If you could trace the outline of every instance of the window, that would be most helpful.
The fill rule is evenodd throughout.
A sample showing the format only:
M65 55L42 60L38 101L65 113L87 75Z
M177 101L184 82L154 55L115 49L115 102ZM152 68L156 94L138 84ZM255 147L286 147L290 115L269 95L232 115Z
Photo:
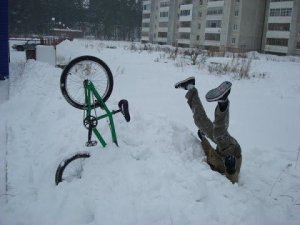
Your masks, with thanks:
M196 38L199 42L200 39L200 36L198 34Z
M206 33L205 36L205 40L216 41L220 41L220 34Z
M207 15L219 15L223 14L223 8L220 8L217 7L213 8L209 8L207 12Z
M198 29L201 29L201 24L198 24Z
M150 27L150 23L142 23L142 27L146 27L144 28Z
M206 23L206 27L209 28L221 28L221 20L208 20Z
M143 18L146 19L150 18L150 14L143 14Z
M168 17L168 12L160 12L160 17Z
M235 10L234 14L235 16L239 16L239 10Z
M300 42L299 40L296 44L296 49L300 49Z
M185 21L187 22L182 22L180 23L180 27L191 27L191 22Z
M168 27L168 22L159 22L159 27Z
M231 41L232 44L235 44L236 42L236 38L232 38Z
M238 25L236 24L233 25L233 29L234 31L238 30Z
M290 24L288 23L269 23L268 26L268 30L271 31L290 31Z
M270 9L270 16L280 16L280 9Z
M181 10L180 12L180 16L189 16L190 14L190 10Z
M146 37L144 36L149 36L149 33L147 32L142 32L142 36L143 36Z
M281 17L291 16L292 12L292 8L278 8L274 9L270 9L270 14L268 15L273 16L283 16Z
M292 10L292 8L282 8L281 11L281 16L291 16Z
M188 33L181 33L180 36L181 39L190 39L190 34Z
M160 2L160 7L168 7L170 3L169 1L164 1L166 2Z
M268 38L267 41L267 45L283 46L287 47L288 45L288 39L278 38Z
M143 5L143 10L150 10L150 4L145 4L147 5Z
M167 38L167 32L159 32L158 35L159 38Z

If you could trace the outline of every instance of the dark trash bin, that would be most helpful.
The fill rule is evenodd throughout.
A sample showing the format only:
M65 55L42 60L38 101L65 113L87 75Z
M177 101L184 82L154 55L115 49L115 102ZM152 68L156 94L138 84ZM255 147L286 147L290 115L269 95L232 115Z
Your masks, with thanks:
M33 49L26 49L26 60L32 59L36 60L36 49L35 48Z

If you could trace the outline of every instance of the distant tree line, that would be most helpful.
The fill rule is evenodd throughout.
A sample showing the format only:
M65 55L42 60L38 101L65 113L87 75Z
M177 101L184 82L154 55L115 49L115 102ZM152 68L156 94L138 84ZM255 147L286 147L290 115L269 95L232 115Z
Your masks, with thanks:
M39 35L43 34L47 35L51 34L51 29L56 28L61 28L80 29L87 35L92 35L98 38L122 40L129 40L140 37L140 32L142 16L142 5L141 0L9 0L9 29L10 35L28 35L35 34Z

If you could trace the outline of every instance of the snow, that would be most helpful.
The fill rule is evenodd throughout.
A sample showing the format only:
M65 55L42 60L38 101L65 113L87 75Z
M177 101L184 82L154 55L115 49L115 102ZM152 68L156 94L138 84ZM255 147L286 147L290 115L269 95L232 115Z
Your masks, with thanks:
M119 146L112 144L109 130L105 121L101 121L98 126L108 145L104 149L100 145L86 149L87 131L82 124L82 111L74 108L67 103L60 92L59 81L62 70L45 63L30 60L25 62L25 53L11 50L11 71L9 100L2 100L0 107L1 118L0 123L0 225L32 225L121 224L196 224L300 224L300 165L299 161L300 143L300 80L299 76L300 60L296 57L280 57L257 54L251 65L251 72L256 74L265 73L265 78L252 78L248 80L239 80L230 75L217 76L209 73L205 66L192 66L179 57L179 63L167 58L162 52L129 51L130 43L76 40L72 42L66 41L57 46L57 57L60 62L66 62L75 57L83 55L93 55L99 57L109 65L114 76L114 90L107 103L109 109L116 109L119 99L128 99L131 116L131 120L128 124L120 113L114 116ZM184 97L186 91L174 89L174 84L189 76L196 76L196 86L202 99L206 92L228 79L234 84L230 95L231 105L231 115L229 131L239 142L242 148L243 160L239 183L233 185L223 176L211 170L207 164L196 133L197 129L193 121L191 112ZM54 178L56 169L62 160L76 152L89 151L92 156L84 161L82 178L55 185ZM215 104L203 102L209 116L212 120ZM227 62L228 58L216 57L206 61Z
M56 65L56 55L55 51L56 51L54 46L50 46L38 45L36 47L36 60L38 61L47 63L54 66Z

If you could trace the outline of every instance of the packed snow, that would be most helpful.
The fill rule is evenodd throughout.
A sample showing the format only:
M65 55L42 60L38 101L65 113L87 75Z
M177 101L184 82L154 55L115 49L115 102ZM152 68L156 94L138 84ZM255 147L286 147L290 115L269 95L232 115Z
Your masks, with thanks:
M256 76L249 79L238 79L231 75L217 75L209 73L207 66L210 62L225 62L231 59L224 57L210 57L201 65L191 65L188 58L179 55L176 60L170 59L166 53L155 51L130 50L131 43L76 40L64 42L57 46L57 60L63 64L78 56L93 55L100 58L108 64L114 76L114 90L107 103L109 109L117 109L118 100L128 99L131 119L128 124L120 113L114 116L119 146L111 142L110 132L106 120L97 125L108 144L104 149L100 144L91 148L85 147L87 132L82 123L83 112L69 105L60 92L59 80L62 70L45 63L31 60L25 62L25 53L11 50L9 89L9 99L0 102L0 170L0 225L99 225L170 224L174 225L225 224L260 224L267 225L286 224L293 225L300 224L300 92L300 60L296 57L279 57L255 53L251 66L251 74ZM197 135L197 130L185 98L186 91L175 89L173 84L189 76L195 76L197 89L209 117L213 119L215 103L207 103L204 99L205 93L227 79L232 82L229 131L239 142L242 148L243 160L239 182L234 184L208 166ZM84 161L81 178L55 185L54 179L56 168L64 158L81 151L88 151L92 156Z

